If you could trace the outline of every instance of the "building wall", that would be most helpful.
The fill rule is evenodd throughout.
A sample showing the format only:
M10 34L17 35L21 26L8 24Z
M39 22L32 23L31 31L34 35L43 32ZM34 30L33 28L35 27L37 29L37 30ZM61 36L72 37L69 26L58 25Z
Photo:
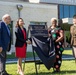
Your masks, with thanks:
M24 20L26 29L28 29L28 25L30 24L30 21L41 22L47 22L48 27L50 24L50 20L53 16L54 17L58 18L58 12L57 5L47 4L37 4L25 2L26 3L22 2L10 2L0 1L0 21L2 17L2 16L7 13L10 14L11 17L13 22L13 39L15 39L15 35L14 34L16 21L18 18L18 11L16 5L19 4L23 5L23 9L21 11L21 16ZM15 40L12 41L15 43Z
M30 24L30 21L43 22L47 22L47 25L50 25L50 20L52 17L56 17L57 18L58 17L57 12L57 5L50 5L44 4L46 5L40 4L29 4L27 5L29 6L25 5L21 13L21 16L24 18L26 27Z
M26 2L30 0L0 0L0 1L9 2Z
M63 4L72 5L76 5L76 0L39 0L39 2L44 3L50 3L59 4Z

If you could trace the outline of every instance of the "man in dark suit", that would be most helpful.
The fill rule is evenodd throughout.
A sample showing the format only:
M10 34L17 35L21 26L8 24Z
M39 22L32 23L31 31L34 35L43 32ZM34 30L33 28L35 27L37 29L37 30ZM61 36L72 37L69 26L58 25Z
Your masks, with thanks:
M10 30L8 26L10 24L11 20L10 15L6 14L2 17L2 21L0 21L0 75L10 75L6 72L5 68L6 56L6 52L10 50L10 44L11 46L10 40L11 42L10 34Z

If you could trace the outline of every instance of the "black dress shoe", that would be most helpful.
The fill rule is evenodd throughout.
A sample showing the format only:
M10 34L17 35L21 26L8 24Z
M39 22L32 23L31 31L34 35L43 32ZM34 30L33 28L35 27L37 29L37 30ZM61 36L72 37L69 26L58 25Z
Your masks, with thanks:
M1 74L4 75L11 75L7 73L3 73L5 74Z
M3 75L10 75L12 74L8 74L7 72L4 72Z
M5 75L9 75L11 74L5 73Z

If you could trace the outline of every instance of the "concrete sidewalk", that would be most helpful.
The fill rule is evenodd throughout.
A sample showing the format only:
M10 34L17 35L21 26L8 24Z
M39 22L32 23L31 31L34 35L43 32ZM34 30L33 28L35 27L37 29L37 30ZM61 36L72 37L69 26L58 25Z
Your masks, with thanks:
M64 60L74 60L74 57L71 55L63 55L62 58ZM7 59L6 63L17 63L17 58L13 58L15 59ZM31 61L35 59L32 57L29 58L26 58L26 61L30 61L31 59ZM22 61L23 63L25 59L23 59ZM37 56L36 59L39 59Z
M62 58L64 60L71 60L75 58L71 55L63 55ZM13 59L7 59L6 63L17 63L17 58ZM28 45L27 50L27 52L32 52L32 46L30 45ZM15 49L13 45L12 46L11 51L7 53L10 54L15 51ZM33 60L35 59L32 57L30 58L26 58L26 61ZM73 48L65 48L65 50L71 50ZM24 63L24 58L23 61ZM39 58L38 57L38 59L39 59Z

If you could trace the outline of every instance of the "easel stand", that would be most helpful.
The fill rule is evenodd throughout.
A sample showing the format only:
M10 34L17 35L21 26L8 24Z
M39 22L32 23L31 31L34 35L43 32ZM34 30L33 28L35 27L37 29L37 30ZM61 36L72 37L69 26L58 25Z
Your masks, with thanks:
M35 65L36 75L38 75L38 69L40 69L40 64L43 64L41 60L40 59L36 59L35 51L32 46L33 53L34 61ZM39 67L36 66L39 65Z

